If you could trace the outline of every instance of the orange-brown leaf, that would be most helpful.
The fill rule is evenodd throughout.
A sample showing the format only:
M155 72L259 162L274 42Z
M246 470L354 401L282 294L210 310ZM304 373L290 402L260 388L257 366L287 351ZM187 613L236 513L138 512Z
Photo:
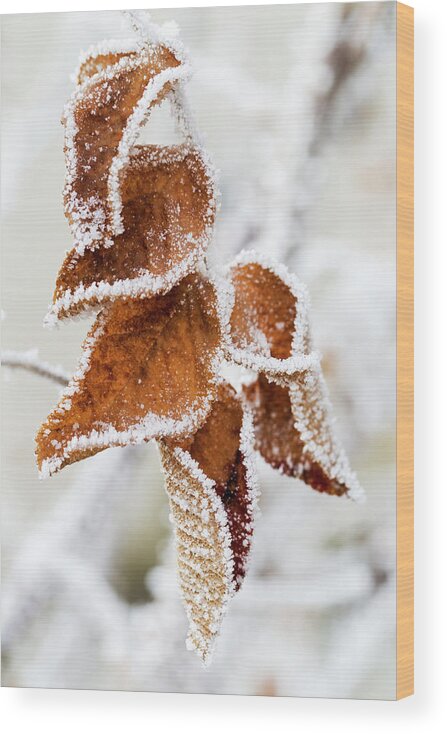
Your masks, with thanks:
M122 297L148 295L166 292L183 277L194 270L198 259L206 248L211 233L215 212L213 185L199 151L186 145L169 147L145 146L135 149L125 170L121 185L124 232L114 238L112 246L86 250L81 254L75 247L69 252L58 275L51 314L59 318L75 314L86 308Z
M181 64L171 51L162 45L125 53L99 54L86 60L79 73L79 84L66 108L64 118L66 129L65 147L67 170L65 193L65 212L73 228L76 243L81 251L113 235L116 229L112 210L115 204L109 180L112 163L119 154L123 163L134 139L130 138L121 153L119 149L126 126L132 123L133 137L150 108L159 103L172 88L176 74L169 75L167 71L180 69ZM144 104L140 115L133 115L139 104Z
M95 74L96 74L114 65L124 57L131 58L136 58L138 51L136 47L127 51L118 52L114 52L106 50L88 55L79 66L76 77L77 84L80 85Z
M313 355L308 355L309 345L307 314L307 293L296 278L287 272L286 268L272 263L253 252L242 252L231 266L230 273L234 289L234 305L230 321L231 333L231 345L228 353L232 360L249 368L275 374L289 374L308 365L313 360Z
M304 445L299 436L294 425L295 421L292 413L289 392L287 388L267 380L266 376L260 375L257 380L249 385L244 386L244 395L252 410L255 436L255 444L256 448L270 465L284 474L298 477L302 476L303 449Z
M67 464L82 459L108 447L139 442L162 436L186 436L195 431L207 415L216 390L215 379L219 360L223 327L218 293L214 285L196 273L186 278L166 295L115 302L101 311L84 345L79 369L57 406L37 434L37 458L42 474L51 474Z
M204 474L214 482L215 490L223 505L228 521L233 559L233 572L235 584L238 589L245 574L247 558L249 554L253 523L254 497L253 479L246 455L252 448L243 444L250 439L243 433L249 431L247 415L245 419L246 423L244 427L244 414L242 405L233 388L227 384L220 384L218 396L203 426L190 438L181 444L181 448L188 452Z
M253 413L255 437L255 446L267 463L286 475L299 478L318 491L333 495L347 495L354 497L360 494L360 488L356 477L350 469L345 453L337 441L332 425L331 411L322 374L318 368L296 374L278 384L261 375L254 383L244 388L245 397Z

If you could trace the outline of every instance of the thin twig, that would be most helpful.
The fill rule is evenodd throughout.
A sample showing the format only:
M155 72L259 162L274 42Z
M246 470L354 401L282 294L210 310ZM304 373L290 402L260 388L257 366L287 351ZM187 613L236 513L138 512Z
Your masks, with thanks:
M69 375L62 367L53 365L39 359L37 350L33 349L26 351L2 350L0 354L1 360L1 365L5 367L23 369L50 380L65 387L69 381Z
M143 47L159 43L159 38L158 27L151 21L149 13L147 11L135 10L122 10L121 12L123 17L128 23L137 36L139 42Z

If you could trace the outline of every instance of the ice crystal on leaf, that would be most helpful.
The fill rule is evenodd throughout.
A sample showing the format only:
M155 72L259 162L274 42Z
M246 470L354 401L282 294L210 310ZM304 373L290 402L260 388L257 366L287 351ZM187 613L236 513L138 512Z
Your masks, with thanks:
M328 494L357 497L361 490L334 433L329 401L317 353L312 350L308 318L308 292L286 268L252 252L242 252L223 277L212 277L204 257L212 238L217 192L212 164L199 141L182 86L189 67L179 41L143 21L140 12L130 15L138 37L127 42L104 42L81 57L75 90L64 114L66 167L65 210L75 241L60 270L47 321L51 323L94 309L99 312L83 346L78 368L36 437L36 457L41 476L48 476L68 465L111 447L154 440L158 442L176 537L180 585L189 623L188 644L208 663L229 599L238 591L247 570L256 514L257 479L253 455L255 448L270 465ZM185 142L177 146L136 145L138 130L154 106L164 100L169 103ZM257 378L238 393L222 377L224 360L257 373Z

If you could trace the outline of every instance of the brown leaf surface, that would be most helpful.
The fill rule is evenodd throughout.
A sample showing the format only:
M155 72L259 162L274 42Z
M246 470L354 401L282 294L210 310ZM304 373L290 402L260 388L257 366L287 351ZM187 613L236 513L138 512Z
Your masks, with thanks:
M96 58L89 58L81 68L79 78L83 83L76 91L66 110L64 121L66 126L66 153L67 167L70 172L65 189L65 214L75 229L76 240L86 237L98 240L113 233L108 208L108 177L112 161L116 156L125 126L149 83L165 70L181 65L170 50L160 45L138 53L120 54L101 54ZM173 87L168 81L150 103L150 107L157 105ZM98 71L104 72L97 79L93 75Z
M109 67L111 67L124 57L131 58L135 58L138 54L136 49L131 51L118 53L106 52L100 53L93 55L89 55L79 67L76 80L78 85L80 85L95 74L104 70Z
M84 345L79 370L64 393L58 405L38 432L36 453L39 467L44 475L53 473L67 464L77 461L111 446L140 442L155 437L168 435L183 436L193 433L205 418L215 393L215 372L221 347L222 329L217 293L214 286L197 273L186 278L166 295L140 299L114 302L100 313Z
M228 384L221 384L217 398L204 424L191 438L181 442L167 440L159 442L177 538L179 571L184 601L191 624L189 637L192 645L205 658L209 654L229 597L239 589L245 573L253 529L256 495L247 444L248 436L242 405L234 390Z
M254 252L242 252L230 269L231 278L234 288L234 305L230 321L231 333L230 359L249 368L273 374L289 374L308 365L313 356L308 354L310 345L307 317L307 293L296 278L283 267L266 261Z
M252 410L255 435L255 447L272 467L289 476L301 477L302 472L303 450L303 444L294 426L295 421L292 413L289 392L287 388L268 381L265 376L260 375L257 380L249 385L244 386L244 394Z
M58 317L70 316L98 303L132 293L132 289L138 292L153 293L166 292L184 276L195 269L197 258L205 251L214 220L215 210L213 186L199 151L186 145L168 147L148 146L136 148L125 170L121 186L123 210L124 233L115 237L113 246L87 250L81 255L74 249L68 253L59 273L53 300L56 305L55 312ZM106 289L103 284L115 285Z
M240 348L248 346L261 350L268 347L267 354L279 359L285 359L291 356L296 310L295 299L289 289L276 274L256 263L252 263L236 267L232 274L235 291L235 302L231 319L231 325L233 342Z
M345 494L356 495L360 492L357 479L350 469L344 452L335 437L323 378L320 371L300 372L280 384L270 381L262 375L252 384L244 388L245 397L253 413L256 448L270 465L286 475L299 478L319 492L340 496Z
M181 443L181 448L187 451L203 472L208 477L215 483L215 490L222 503L228 519L234 567L233 574L236 587L239 588L245 574L246 564L250 549L253 520L253 489L249 483L245 458L241 447L244 415L242 405L233 388L227 384L221 384L219 389L217 398L203 426L189 439Z

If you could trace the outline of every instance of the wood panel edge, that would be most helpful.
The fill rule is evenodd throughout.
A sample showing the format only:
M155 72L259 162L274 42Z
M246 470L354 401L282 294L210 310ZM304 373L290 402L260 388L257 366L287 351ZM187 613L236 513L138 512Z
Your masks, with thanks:
M414 291L414 236L413 232L414 184L414 17L413 8L397 2L396 13L396 63L397 121L397 355L397 442L396 447L397 507L397 619L396 652L396 700L414 694L414 472L413 468L414 458L414 338L413 315Z

